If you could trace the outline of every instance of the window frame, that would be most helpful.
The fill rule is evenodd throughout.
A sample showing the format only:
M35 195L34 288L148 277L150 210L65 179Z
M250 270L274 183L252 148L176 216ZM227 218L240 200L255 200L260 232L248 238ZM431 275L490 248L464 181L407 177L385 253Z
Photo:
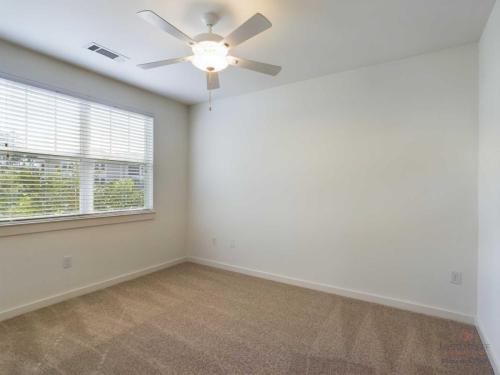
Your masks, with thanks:
M41 217L15 219L0 221L0 237L31 233L96 226L137 221L152 220L156 213L153 205L151 208L142 208L100 212L69 214ZM22 84L64 95L120 110L126 111L152 118L152 156L150 184L151 184L151 194L145 194L144 200L151 199L153 204L156 202L156 190L154 146L155 130L155 118L154 114L123 105L119 105L110 101L79 93L57 87L33 80L6 73L0 71L0 78Z

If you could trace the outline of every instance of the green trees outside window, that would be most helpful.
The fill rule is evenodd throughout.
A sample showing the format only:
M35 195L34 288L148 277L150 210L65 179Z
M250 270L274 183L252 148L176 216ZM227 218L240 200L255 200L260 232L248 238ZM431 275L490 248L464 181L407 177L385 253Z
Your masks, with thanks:
M80 161L76 159L72 161L53 159L47 159L19 154L12 154L0 153L0 220L10 218L35 217L80 214ZM142 208L144 204L144 179L140 166L119 165L119 173L108 164L97 164L90 177L93 184L92 204L94 212L136 208Z

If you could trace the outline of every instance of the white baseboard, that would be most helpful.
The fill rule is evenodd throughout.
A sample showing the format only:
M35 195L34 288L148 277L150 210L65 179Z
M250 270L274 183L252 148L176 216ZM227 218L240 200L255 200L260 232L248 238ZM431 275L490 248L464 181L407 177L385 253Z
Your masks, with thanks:
M66 300L86 294L163 269L188 261L244 274L270 280L347 297L380 304L405 310L457 321L469 324L475 324L474 317L457 312L403 300L353 290L315 282L290 277L256 270L202 258L192 257L183 257L157 265L145 268L102 281L94 283L62 293L54 295L23 305L8 310L0 311L0 321L4 320Z
M418 313L456 321L469 324L475 324L474 317L469 315L436 307L420 304L415 302L402 300L384 296L329 285L290 277L261 271L233 265L221 262L197 257L190 256L186 259L191 262L231 271L261 278L315 290L370 302Z
M186 257L182 257L173 260L121 275L102 281L97 282L78 288L54 295L26 304L8 310L0 311L0 321L4 320L54 304L76 297L96 291L120 283L140 277L150 273L177 265L186 261Z
M500 358L496 358L495 354L492 349L490 343L481 323L477 318L475 324L480 337L487 354L495 375L500 375Z

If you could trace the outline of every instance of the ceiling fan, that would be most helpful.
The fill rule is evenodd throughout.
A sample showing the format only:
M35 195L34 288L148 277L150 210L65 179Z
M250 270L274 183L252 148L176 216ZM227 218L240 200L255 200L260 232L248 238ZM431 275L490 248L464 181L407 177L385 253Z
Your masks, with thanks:
M193 55L184 57L163 60L137 65L145 70L183 62L190 62L197 68L205 72L207 77L207 87L208 91L220 88L218 72L226 69L229 65L255 71L273 76L277 75L281 70L280 66L235 57L227 54L231 49L271 27L271 22L261 14L257 13L228 35L224 37L212 32L213 26L218 22L219 18L215 13L206 13L202 16L202 20L208 28L208 32L200 34L192 38L181 31L151 10L142 10L136 14L150 24L177 38L186 43L191 47Z

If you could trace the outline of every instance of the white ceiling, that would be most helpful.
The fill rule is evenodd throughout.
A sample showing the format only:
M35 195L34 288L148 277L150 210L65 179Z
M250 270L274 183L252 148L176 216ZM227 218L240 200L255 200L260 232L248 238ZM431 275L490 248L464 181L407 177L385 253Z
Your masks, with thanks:
M187 63L145 71L135 66L140 63L190 54L190 49L180 41L152 27L134 14L139 10L151 9L192 37L206 30L199 17L205 11L217 11L222 18L213 31L224 36L255 13L262 12L273 24L272 28L232 50L233 55L280 65L284 68L278 77L271 77L240 69L230 68L220 73L221 88L214 93L215 97L231 96L368 65L389 61L471 42L478 40L492 8L494 0L223 0L207 1L201 0L0 0L0 37L58 58L189 104L207 100L205 74ZM118 63L86 50L84 46L91 42L96 42L131 58L126 63Z

